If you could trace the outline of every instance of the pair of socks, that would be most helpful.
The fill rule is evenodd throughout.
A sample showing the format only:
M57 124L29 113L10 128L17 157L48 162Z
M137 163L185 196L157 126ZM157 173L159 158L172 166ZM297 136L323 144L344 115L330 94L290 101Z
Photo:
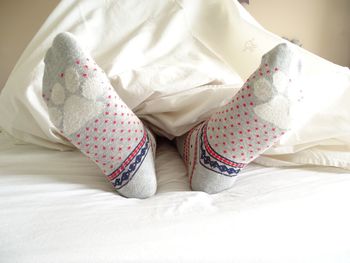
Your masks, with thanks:
M44 59L45 65L42 94L43 98L47 105L50 120L63 136L96 164L107 177L120 195L132 198L146 198L155 194L157 186L154 161L156 144L153 134L121 99L111 85L106 75L87 52L83 50L71 33L60 33L55 38ZM263 57L261 66L247 81L230 103L221 108L205 122L200 124L184 135L176 139L179 151L187 167L192 189L212 193L220 192L231 187L238 172L259 155L265 151L287 131L290 125L291 103L287 93L293 78L298 76L299 62L286 44L280 44Z

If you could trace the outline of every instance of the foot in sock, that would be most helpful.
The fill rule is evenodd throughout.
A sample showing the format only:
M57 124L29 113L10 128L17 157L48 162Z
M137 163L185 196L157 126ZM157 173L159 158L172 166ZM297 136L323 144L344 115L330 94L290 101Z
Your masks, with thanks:
M54 40L52 46L47 52L45 58L45 70L43 80L43 97L48 107L49 115L52 122L62 135L66 138L82 152L95 162L120 194L126 197L145 198L154 194L156 190L156 180L153 154L155 145L153 136L136 116L119 97L112 87L107 77L94 61L88 53L84 52L72 34L68 33L60 33Z
M191 188L195 190L204 191L208 193L217 193L229 188L234 184L237 174L249 163L263 153L282 137L290 127L292 119L295 89L292 85L299 76L301 64L293 50L285 44L280 44L267 53L262 58L260 66L249 78L240 90L229 103L224 106L211 116L209 120L198 125L182 137L177 138L177 145L180 153L185 161L190 179Z

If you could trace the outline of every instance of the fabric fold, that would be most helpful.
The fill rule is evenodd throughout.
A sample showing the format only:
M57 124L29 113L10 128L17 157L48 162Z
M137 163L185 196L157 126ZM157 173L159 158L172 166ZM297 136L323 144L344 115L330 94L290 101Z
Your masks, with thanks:
M143 3L137 0L123 1L96 1L62 0L50 15L25 50L14 68L0 96L0 125L4 131L21 140L54 149L67 150L71 145L57 135L57 131L49 120L46 106L40 97L44 55L53 39L59 32L68 31L74 34L106 73L114 88L125 102L139 116L148 122L162 134L169 138L183 134L195 125L206 118L234 94L248 76L258 65L262 54L285 40L263 28L237 1L229 0L192 1L188 0L167 1L153 0ZM348 101L350 100L350 72L348 68L338 66L299 47L304 66L299 84L305 89L304 104L299 110L300 116L292 132L290 132L261 158L255 161L263 164L279 166L288 163L294 165L304 164L333 165L348 169L350 161L350 151L343 151L350 148L350 118ZM340 152L345 161L337 161Z

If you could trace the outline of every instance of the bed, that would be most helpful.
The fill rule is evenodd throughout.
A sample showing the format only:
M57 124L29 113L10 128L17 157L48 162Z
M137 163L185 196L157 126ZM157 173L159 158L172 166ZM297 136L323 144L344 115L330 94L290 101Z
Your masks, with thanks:
M1 161L0 178L0 236L0 262L219 262L349 262L350 254L349 202L350 198L350 174L344 169L326 167L270 168L252 164L238 177L235 187L222 193L211 195L201 192L190 191L184 165L173 145L167 140L159 141L156 163L158 186L156 195L146 200L128 199L119 196L101 173L89 160L77 151L65 152L54 151L30 144L19 144L2 133L0 139L0 157Z
M335 65L300 48L305 64L301 85L305 90L308 104L304 105L298 126L242 172L233 188L218 194L211 195L190 190L185 167L171 139L203 120L237 91L244 80L257 65L262 54L283 40L262 28L236 1L227 0L193 1L147 1L147 6L136 0L121 1L63 0L53 11L21 56L0 96L0 240L0 262L8 263L73 262L298 262L349 262L350 258L350 171L350 119L348 102L350 98L350 76L349 69ZM162 133L163 138L158 138L156 165L158 186L156 195L144 200L124 198L118 195L96 166L59 135L50 121L44 103L40 98L43 69L43 57L54 36L61 31L73 32L86 46L98 63L104 69L118 93L137 114ZM210 96L211 100L202 100L203 96Z

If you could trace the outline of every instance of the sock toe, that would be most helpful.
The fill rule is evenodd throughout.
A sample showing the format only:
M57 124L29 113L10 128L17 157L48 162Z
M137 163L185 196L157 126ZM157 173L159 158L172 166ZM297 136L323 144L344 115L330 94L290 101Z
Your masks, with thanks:
M68 32L63 32L61 33L60 33L54 38L52 46L55 51L60 53L60 55L64 55L69 57L69 58L73 57L70 55L78 56L76 55L82 53L81 47L80 46L74 35Z
M302 65L300 56L296 49L290 44L285 43L281 43L276 46L268 52L262 56L261 63L263 65L267 64L271 67L277 68L283 71L287 71L290 78L298 77L300 73Z

